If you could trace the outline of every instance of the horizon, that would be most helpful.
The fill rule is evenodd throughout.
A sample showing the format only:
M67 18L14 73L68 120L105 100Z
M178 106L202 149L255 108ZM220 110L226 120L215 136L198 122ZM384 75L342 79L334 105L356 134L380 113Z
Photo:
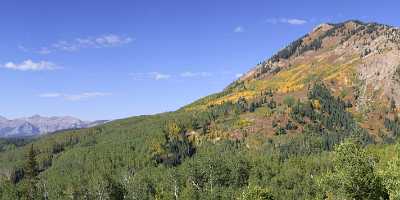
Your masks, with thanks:
M41 2L4 1L0 3L4 11L0 20L7 29L1 40L0 55L0 89L5 92L6 98L2 98L0 116L13 119L37 115L49 117L54 116L70 116L85 120L108 120L173 111L198 99L223 90L229 84L263 60L267 59L286 45L312 30L312 28L322 23L337 23L349 20L356 20L398 26L396 8L397 2L393 1L378 4L360 1L330 3L328 11L326 4L314 0L304 3L291 1L284 5L277 2L260 1L249 3L245 1L210 1L194 2L176 1L170 2L154 1L142 2L138 1L104 2L85 1Z

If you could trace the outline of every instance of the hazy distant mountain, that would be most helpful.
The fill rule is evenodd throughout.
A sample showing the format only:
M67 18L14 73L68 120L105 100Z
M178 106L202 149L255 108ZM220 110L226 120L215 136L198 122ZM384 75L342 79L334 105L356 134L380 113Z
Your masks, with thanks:
M25 118L10 119L0 116L0 137L32 137L54 132L59 130L72 129L85 128L94 126L108 122L105 120L93 121L83 121L77 118L67 116L61 117L45 117L37 115Z

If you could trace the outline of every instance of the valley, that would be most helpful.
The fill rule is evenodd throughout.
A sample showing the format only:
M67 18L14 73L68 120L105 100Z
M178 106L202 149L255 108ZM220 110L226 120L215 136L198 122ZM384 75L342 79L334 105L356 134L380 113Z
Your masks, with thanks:
M400 133L399 107L400 103L400 84L398 80L400 61L400 29L387 25L351 20L334 24L321 24L268 59L261 62L220 92L200 99L175 111L116 120L107 123L75 130L67 130L39 137L31 141L13 142L4 142L5 149L0 148L0 199L22 199L27 196L36 199L267 199L398 199L400 195L400 150L398 140Z

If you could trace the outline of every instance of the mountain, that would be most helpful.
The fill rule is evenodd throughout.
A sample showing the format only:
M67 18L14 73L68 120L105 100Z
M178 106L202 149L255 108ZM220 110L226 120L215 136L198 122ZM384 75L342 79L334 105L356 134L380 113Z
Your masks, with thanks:
M94 126L102 124L108 121L102 120L91 122L87 121L83 121L79 119L72 117L67 116L63 117L46 117L35 115L30 117L14 119L10 120L4 117L0 116L0 137L6 138L19 137L33 137L55 132L60 130L73 129L85 128Z
M393 98L396 102L400 102L400 56L400 30L396 27L374 23L364 23L353 19L342 23L334 24L322 24L316 27L310 32L281 50L270 58L258 64L232 84L225 90L223 95L201 103L209 105L226 100L236 100L242 96L250 98L256 96L258 92L267 89L272 89L280 93L290 93L307 89L307 85L313 81L319 79L330 82L337 88L349 87L357 84L360 94L359 104L366 104L373 92L378 92L377 96Z
M319 25L308 33L279 51L270 58L260 62L222 91L200 99L173 112L127 118L88 128L61 131L56 134L49 134L32 141L3 141L0 146L0 182L0 199L16 199L23 194L27 181L37 181L37 196L45 196L51 199L271 199L397 199L400 182L398 174L400 170L400 113L398 107L400 103L400 29L387 25L350 20L342 23L333 24L329 23ZM39 131L33 123L41 120L23 120L20 130ZM39 175L35 177L23 175L25 170L36 171ZM37 165L27 169L25 162L35 160ZM8 122L3 117L0 122Z
M206 97L184 107L186 111L202 109L212 105L216 105L229 101L236 101L241 98L250 99L258 99L262 92L271 91L275 93L275 98L282 101L285 97L290 96L297 98L306 98L309 87L318 80L322 81L331 89L334 94L352 102L355 106L354 113L365 116L363 126L377 135L383 125L382 110L376 111L390 104L400 105L400 28L376 23L366 23L355 20L350 20L345 22L336 24L326 23L318 25L310 32L286 46L271 57L259 63L237 80L228 86L223 92ZM377 119L381 123L376 123Z

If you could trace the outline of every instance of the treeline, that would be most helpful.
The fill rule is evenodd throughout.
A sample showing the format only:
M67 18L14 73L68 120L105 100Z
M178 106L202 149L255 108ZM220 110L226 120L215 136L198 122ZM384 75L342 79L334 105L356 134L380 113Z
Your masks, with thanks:
M1 139L0 137L0 152L7 151L9 151L17 148L18 147L22 146L30 142L31 140L32 139L16 138L7 138Z

